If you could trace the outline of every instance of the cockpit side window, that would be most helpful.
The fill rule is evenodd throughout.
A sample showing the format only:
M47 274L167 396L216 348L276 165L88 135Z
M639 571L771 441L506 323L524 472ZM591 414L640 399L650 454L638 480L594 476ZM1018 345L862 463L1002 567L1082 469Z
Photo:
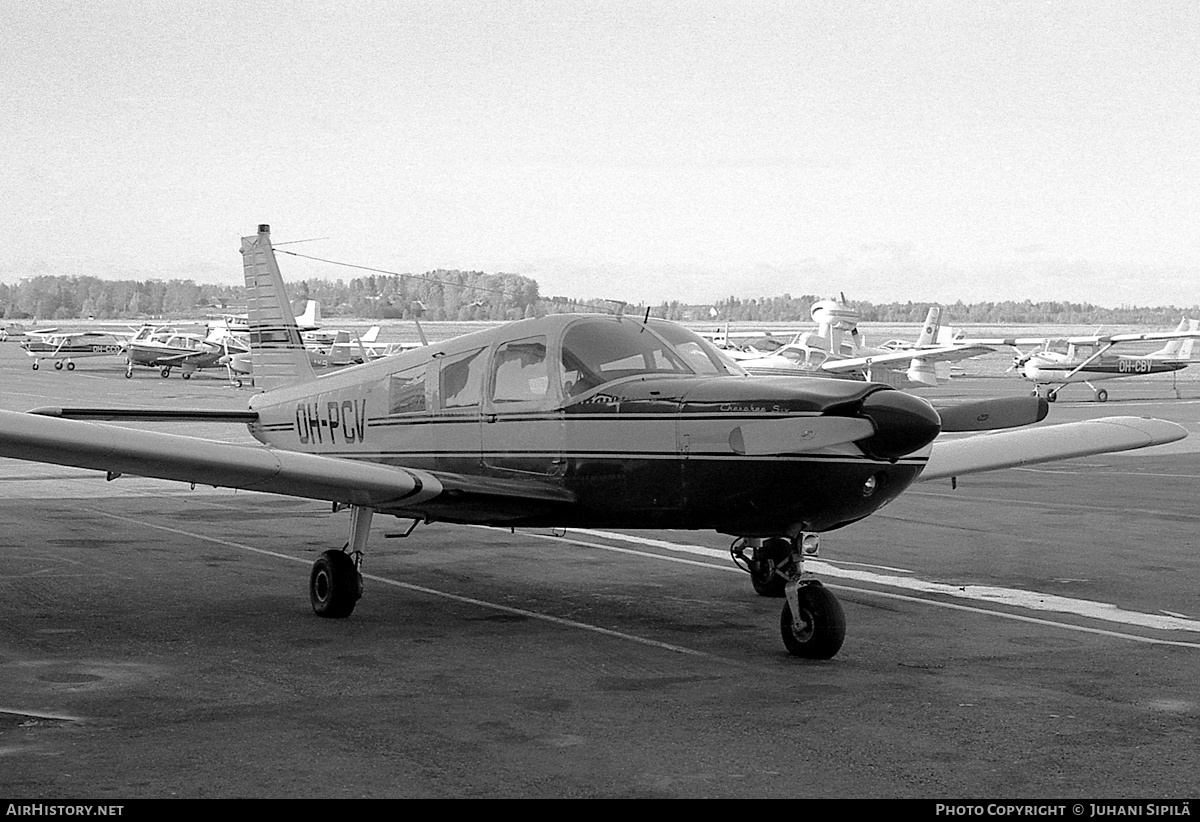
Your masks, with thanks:
M493 368L492 401L498 403L539 401L546 398L549 392L549 376L547 366L547 349L545 337L541 336L503 343L496 351Z

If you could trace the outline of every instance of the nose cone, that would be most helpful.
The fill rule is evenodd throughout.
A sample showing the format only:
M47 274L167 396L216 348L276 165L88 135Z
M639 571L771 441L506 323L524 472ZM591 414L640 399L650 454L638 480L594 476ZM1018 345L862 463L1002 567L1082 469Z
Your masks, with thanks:
M924 399L898 390L879 390L863 400L861 414L871 420L877 432L869 438L858 443L870 457L893 460L916 451L933 441L942 428L938 412Z

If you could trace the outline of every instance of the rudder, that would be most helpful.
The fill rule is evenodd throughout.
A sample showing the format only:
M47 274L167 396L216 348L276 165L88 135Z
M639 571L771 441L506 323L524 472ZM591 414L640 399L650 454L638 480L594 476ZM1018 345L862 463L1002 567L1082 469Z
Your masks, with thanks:
M269 225L259 225L257 235L242 238L242 250L248 310L248 318L253 376L257 387L268 390L315 377L290 305L269 236Z

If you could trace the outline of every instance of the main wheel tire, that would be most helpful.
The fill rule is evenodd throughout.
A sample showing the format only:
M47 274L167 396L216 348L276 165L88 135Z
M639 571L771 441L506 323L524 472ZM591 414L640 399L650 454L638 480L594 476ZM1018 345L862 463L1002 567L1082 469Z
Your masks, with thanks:
M775 572L775 568L790 554L790 546L787 540L780 538L763 539L761 545L754 550L754 557L748 564L750 571L752 584L755 592L764 597L778 598L783 597L787 580Z
M62 370L63 366L63 361L60 360L56 360L54 366L56 370Z
M790 605L785 604L781 614L781 634L786 648L792 655L812 659L830 659L836 655L844 642L846 627L845 615L836 597L819 583L812 583L798 588L797 592L801 620L798 625L793 617Z
M68 371L72 371L75 370L75 363L71 361L66 362L66 367Z
M1048 393L1046 397L1047 401L1052 403L1057 400L1057 393L1052 391Z
M35 360L32 365L32 370L36 371L39 370L39 363Z
M323 553L313 565L310 580L310 598L314 612L320 616L330 618L342 618L350 616L362 592L361 577L350 556L341 550L330 550Z
M185 371L181 373L181 377L185 380L187 380L191 378L191 373Z
M1108 393L1106 389L1101 389L1096 392L1096 398L1097 402L1103 403L1108 400Z
M160 374L162 378L169 378L170 374L170 367L165 367L161 369Z

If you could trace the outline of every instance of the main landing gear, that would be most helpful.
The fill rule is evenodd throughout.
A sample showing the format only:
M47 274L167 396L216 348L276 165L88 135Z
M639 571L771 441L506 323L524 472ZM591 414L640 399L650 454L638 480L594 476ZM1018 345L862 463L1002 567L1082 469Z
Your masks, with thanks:
M817 580L802 574L803 559L807 556L817 556L819 549L818 534L802 533L794 538L738 538L730 548L734 562L748 572L755 591L763 596L786 599L780 618L781 635L785 646L792 655L812 659L829 659L836 655L844 642L846 625L844 613L836 597Z
M1091 382L1083 381L1087 386L1093 390L1094 398L1095 402L1103 403L1107 401L1109 397L1107 390L1102 388L1097 389ZM1048 390L1045 394L1045 399L1052 403L1056 401L1058 397L1058 392L1061 387ZM1036 396L1040 395L1039 391L1035 389L1034 394Z
M352 613L363 592L363 580L360 570L363 551L366 545L374 509L357 506L351 506L350 540L342 550L329 550L324 552L313 565L310 577L310 599L314 612L319 616L330 618L346 618Z

